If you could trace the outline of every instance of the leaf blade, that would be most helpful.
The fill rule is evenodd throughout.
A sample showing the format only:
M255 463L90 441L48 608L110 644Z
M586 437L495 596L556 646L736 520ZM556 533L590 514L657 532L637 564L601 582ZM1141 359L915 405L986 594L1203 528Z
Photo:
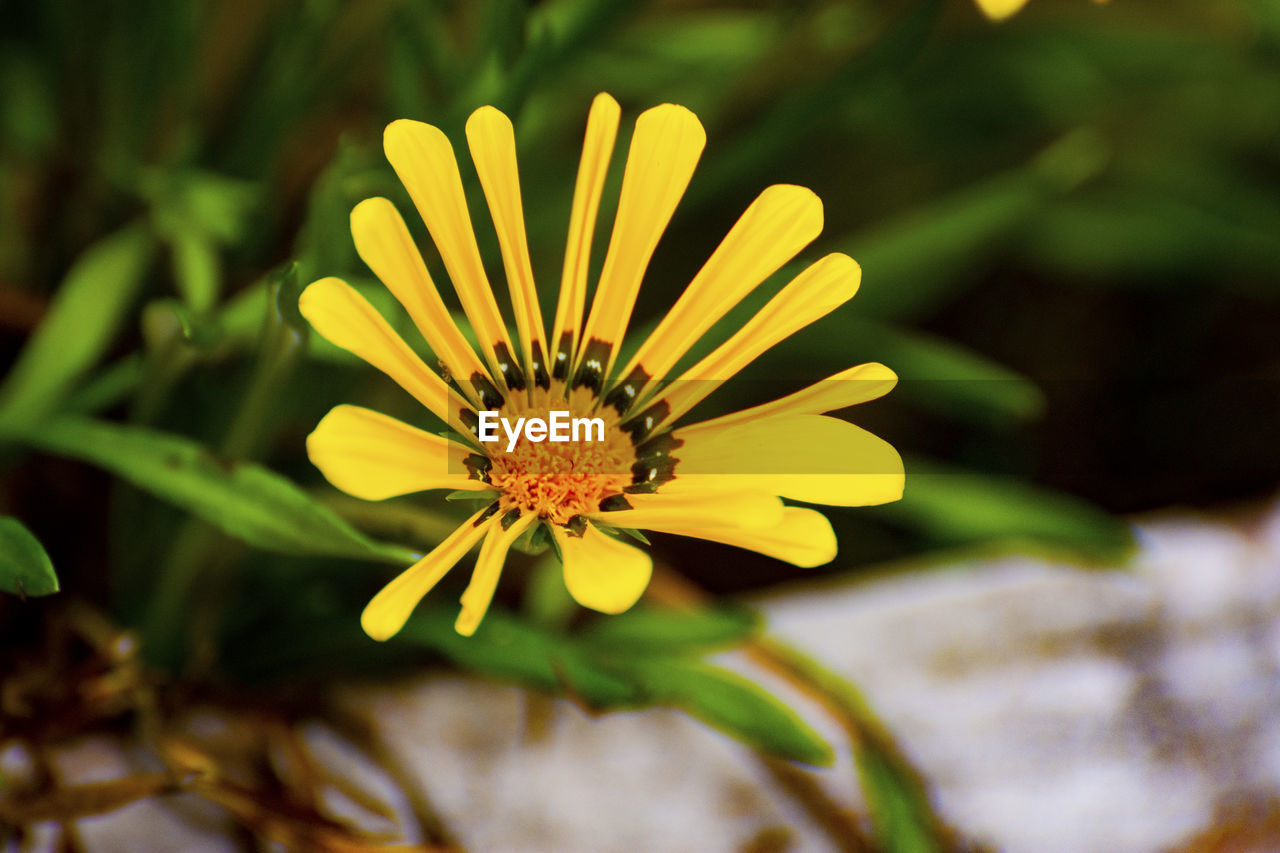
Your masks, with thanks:
M910 473L904 497L898 504L871 508L867 511L894 522L907 524L939 540L952 544L968 545L995 542L1033 542L1104 561L1119 561L1130 552L1132 540L1128 525L1085 502L1009 478L978 473L911 458L906 462Z
M0 516L0 591L27 597L37 597L57 593L60 588L51 560L39 540L16 518Z
M75 417L60 417L44 424L39 431L20 436L30 445L99 466L134 485L207 520L230 535L257 547L284 553L313 554L380 560L401 565L412 561L417 554L406 548L372 541L284 477L256 464L222 460L203 445L178 436L149 429Z
M835 758L831 746L792 710L771 694L752 682L729 671L693 661L667 658L663 659L634 659L625 664L625 670L637 679L650 703L680 708L704 723L752 747L776 756L818 766L830 766Z
M23 350L0 390L0 423L11 425L33 422L48 412L84 372L96 364L117 332L141 284L154 247L154 238L144 226L134 223L90 246L73 264L59 288L48 313Z

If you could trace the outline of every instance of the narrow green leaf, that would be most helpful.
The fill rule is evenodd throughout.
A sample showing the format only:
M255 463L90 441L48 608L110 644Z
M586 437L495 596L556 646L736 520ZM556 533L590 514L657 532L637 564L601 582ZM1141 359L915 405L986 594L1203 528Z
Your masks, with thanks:
M1045 403L1043 392L1025 376L959 344L913 330L895 328L877 323L846 321L847 338L857 341L850 349L854 358L880 361L890 366L899 376L899 384L895 392L921 406L958 420L982 423L1032 420L1042 412ZM820 335L813 346L826 346Z
M426 605L418 611L392 643L410 643L430 648L459 667L558 694L571 694L597 709L635 706L643 696L625 676L594 660L580 649L555 634L537 629L497 609L490 610L474 636L464 637L455 632L456 605Z
M650 702L679 708L717 729L762 751L788 759L828 767L835 759L831 747L802 719L777 699L754 683L727 671L691 661L672 659L635 659L625 664L625 670L638 680Z
M14 427L33 422L48 413L84 372L95 365L116 334L142 282L153 247L153 236L142 225L132 224L91 246L72 266L56 294L48 314L28 342L0 391L0 423Z
M811 333L796 336L779 346L790 357L816 358L842 364L860 361L880 361L898 373L899 383L894 392L895 398L908 399L919 407L959 421L984 425L1005 422L1021 422L1036 418L1044 408L1044 393L1025 376L957 343L922 332L834 314L819 323Z
M196 312L209 311L217 301L221 282L220 263L216 247L211 239L193 228L186 227L175 230L170 241L171 246L173 274L179 291L186 305Z
M864 739L855 743L854 753L860 781L868 804L880 849L888 853L943 853L949 849L940 838L923 786L913 770L901 760L897 753L883 748L885 744L873 739Z
M870 811L879 849L889 853L943 853L956 849L950 829L935 814L923 779L903 754L890 732L876 715L857 687L803 652L775 640L765 640L762 645L773 655L824 695L841 714L850 739L860 783Z
M41 544L20 521L11 517L0 517L0 591L27 597L45 596L59 591L59 584L50 559Z
M234 537L263 549L294 554L316 554L372 559L399 564L411 563L417 555L405 547L373 542L285 478L256 464L227 462L202 445L179 436L143 428L74 417L62 417L19 437L32 446L97 465L138 487L198 515Z
M868 286L858 295L857 306L860 313L885 319L907 320L937 309L966 278L966 274L1008 235L1063 194L1097 173L1105 165L1109 150L1096 133L1083 130L1070 133L1041 153L1029 164L911 209L908 213L849 238L846 250L861 264Z
M488 503L493 501L499 494L497 490L484 489L486 490L455 490L445 495L445 500L449 502L476 503Z
M641 604L620 615L601 619L579 634L579 641L594 648L632 654L690 654L740 645L759 631L761 622L754 612L744 607L719 606L692 610L678 610Z
M1031 543L1106 562L1122 560L1133 546L1129 525L1080 500L1011 479L954 469L917 459L907 459L907 488L901 501L865 510L886 519L909 526L938 541L954 545L1008 542Z

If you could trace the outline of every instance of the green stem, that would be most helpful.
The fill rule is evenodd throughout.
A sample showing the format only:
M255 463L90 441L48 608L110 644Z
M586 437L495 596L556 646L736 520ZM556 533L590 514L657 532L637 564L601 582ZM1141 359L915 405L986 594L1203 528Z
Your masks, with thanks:
M143 629L144 652L153 663L172 670L184 662L208 660L212 654L210 638L216 625L216 614L225 591L225 573L219 570L234 552L226 537L206 522L189 518L180 528L157 580L157 590L149 605ZM251 460L263 451L273 418L275 394L294 368L305 349L305 335L282 316L277 299L282 283L272 288L270 303L278 307L266 317L258 362L248 388L219 450L224 458L235 461ZM222 578L217 584L204 578Z

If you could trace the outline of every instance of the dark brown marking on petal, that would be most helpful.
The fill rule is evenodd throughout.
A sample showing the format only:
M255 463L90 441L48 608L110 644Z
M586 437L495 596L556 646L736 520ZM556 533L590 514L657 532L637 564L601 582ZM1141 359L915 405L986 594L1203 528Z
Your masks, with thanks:
M574 377L572 388L588 387L594 394L599 395L603 386L605 366L612 347L609 343L597 338L591 338L585 348L583 358Z
M629 501L621 494L615 494L607 497L602 500L599 505L600 511L605 512L619 511L633 508Z
M472 410L468 408L460 408L458 416L460 423L474 436L478 437L479 423L478 415Z
M635 448L637 460L646 461L652 461L662 458L671 458L671 453L683 445L683 440L676 438L672 433L666 432L653 437L643 442Z
M656 485L673 479L675 467L678 460L667 457L661 457L652 461L639 461L632 466L633 484L650 483Z
M532 371L535 385L544 390L549 390L551 380L546 368L545 350L541 341L534 341L532 347L532 356L533 360Z
M486 482L491 482L489 472L492 467L492 460L482 454L472 453L464 460L464 464L467 468L469 472L469 479L480 480Z
M573 336L571 331L564 331L562 335L556 349L552 370L552 374L555 379L563 381L567 379L571 356L571 352Z
M584 536L587 528L588 520L584 515L576 515L569 519L565 526L568 531L569 535L578 538Z
M496 343L493 348L499 369L503 376L506 385L511 391L523 391L526 386L524 374L516 363L505 343Z
M650 379L650 375L641 367L637 366L630 373L623 382L613 389L605 399L605 405L612 405L620 416L624 416L634 403L639 392Z
M474 523L473 526L477 527L497 513L499 508L499 501L496 500L489 504Z
M480 372L474 372L469 379L473 387L479 395L482 405L488 410L498 410L504 405L505 401L498 389Z
M670 413L670 406L664 399L651 405L640 414L623 423L620 428L630 434L633 445L639 445L645 442L657 426L666 420Z
M504 515L499 523L501 527L504 531L509 530L521 516L521 511L518 509L512 509Z

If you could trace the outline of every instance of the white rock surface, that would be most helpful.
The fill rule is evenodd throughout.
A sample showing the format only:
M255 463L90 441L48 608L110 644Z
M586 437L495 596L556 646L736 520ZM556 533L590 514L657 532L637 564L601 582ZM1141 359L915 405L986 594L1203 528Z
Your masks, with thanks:
M1009 853L1134 853L1169 850L1208 828L1235 804L1280 796L1280 515L1279 507L1248 530L1206 520L1173 517L1141 524L1142 553L1127 572L1085 572L1026 557L978 560L853 583L789 591L760 602L775 631L859 684L932 785L940 812L968 838ZM411 688L361 689L345 698L377 719L454 833L473 851L583 853L618 851L741 851L755 838L770 837L792 851L827 851L834 847L749 751L673 711L626 713L591 718L566 702L531 699L521 690L458 677L433 677ZM222 850L225 845L193 829L181 848L128 846L139 821L168 828L162 817L133 809L82 824L84 838L95 853L149 849ZM384 793L391 786L329 735L315 729L308 737L317 753ZM856 809L859 799L847 757L813 777L836 801ZM839 733L816 709L801 703L808 718L834 738ZM550 704L549 718L530 729L530 702Z

